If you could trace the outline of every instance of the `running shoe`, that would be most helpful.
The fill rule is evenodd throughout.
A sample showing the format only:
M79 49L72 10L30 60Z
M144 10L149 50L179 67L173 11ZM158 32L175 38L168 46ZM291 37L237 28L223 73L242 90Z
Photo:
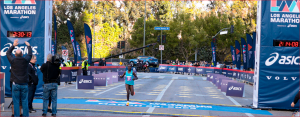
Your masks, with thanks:
M127 101L126 106L129 106L129 102L128 103Z

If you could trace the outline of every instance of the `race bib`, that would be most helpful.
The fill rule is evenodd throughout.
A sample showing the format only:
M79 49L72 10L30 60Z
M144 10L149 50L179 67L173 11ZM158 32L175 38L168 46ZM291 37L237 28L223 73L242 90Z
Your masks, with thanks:
M131 81L132 80L131 76L127 76L127 81Z

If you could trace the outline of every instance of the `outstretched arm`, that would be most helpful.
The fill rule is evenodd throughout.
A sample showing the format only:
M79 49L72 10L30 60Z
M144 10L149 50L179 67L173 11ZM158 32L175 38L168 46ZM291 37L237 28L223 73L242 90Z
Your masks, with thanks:
M120 78L123 78L125 76L126 70L121 77L120 75Z
M136 78L132 80L137 80L138 79L137 75L133 72L133 74L135 77Z
M28 49L28 53L25 57L25 59L29 62L31 60L32 56L32 49L29 43L26 41L25 44L29 47L27 47Z

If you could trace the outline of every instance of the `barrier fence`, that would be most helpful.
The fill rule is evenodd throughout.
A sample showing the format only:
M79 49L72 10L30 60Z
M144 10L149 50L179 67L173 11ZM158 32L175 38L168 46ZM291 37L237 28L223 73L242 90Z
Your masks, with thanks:
M254 82L253 78L254 74L254 72L250 71L245 71L233 69L224 68L208 67L195 66L179 65L172 65L160 64L158 70L160 72L171 72L188 73L203 74L207 75L209 73L221 74L227 77L230 77L246 81L253 83Z

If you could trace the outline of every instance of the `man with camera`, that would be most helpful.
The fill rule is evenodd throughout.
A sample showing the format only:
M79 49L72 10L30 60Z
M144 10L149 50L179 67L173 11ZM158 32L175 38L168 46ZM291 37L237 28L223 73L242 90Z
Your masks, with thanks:
M20 116L20 110L19 108L20 104L20 100L21 100L23 108L23 116L29 116L28 101L28 70L27 72L28 65L32 57L32 50L30 44L27 42L24 43L27 45L28 50L28 54L24 57L23 56L22 51L18 49L16 50L15 57L13 57L12 52L19 43L18 44L18 39L15 39L13 44L8 50L6 54L8 60L11 65L11 70L10 82L12 82L12 95L14 107L14 115L16 116Z
M60 64L60 59L55 56L51 57L53 56L50 54L48 54L47 57L47 62L42 65L40 69L43 74L43 79L44 83L43 88L44 88L43 93L43 112L42 116L46 116L47 112L47 106L49 101L49 97L51 96L52 108L52 116L56 116L57 110L57 87L58 85L60 72L61 72L59 68L61 63Z
M32 113L37 111L33 109L32 104L34 97L35 92L38 84L39 78L38 80L37 69L35 68L35 64L37 60L35 55L32 55L32 57L29 64L28 69L29 80L28 85L29 92L28 93L28 104L29 112Z

